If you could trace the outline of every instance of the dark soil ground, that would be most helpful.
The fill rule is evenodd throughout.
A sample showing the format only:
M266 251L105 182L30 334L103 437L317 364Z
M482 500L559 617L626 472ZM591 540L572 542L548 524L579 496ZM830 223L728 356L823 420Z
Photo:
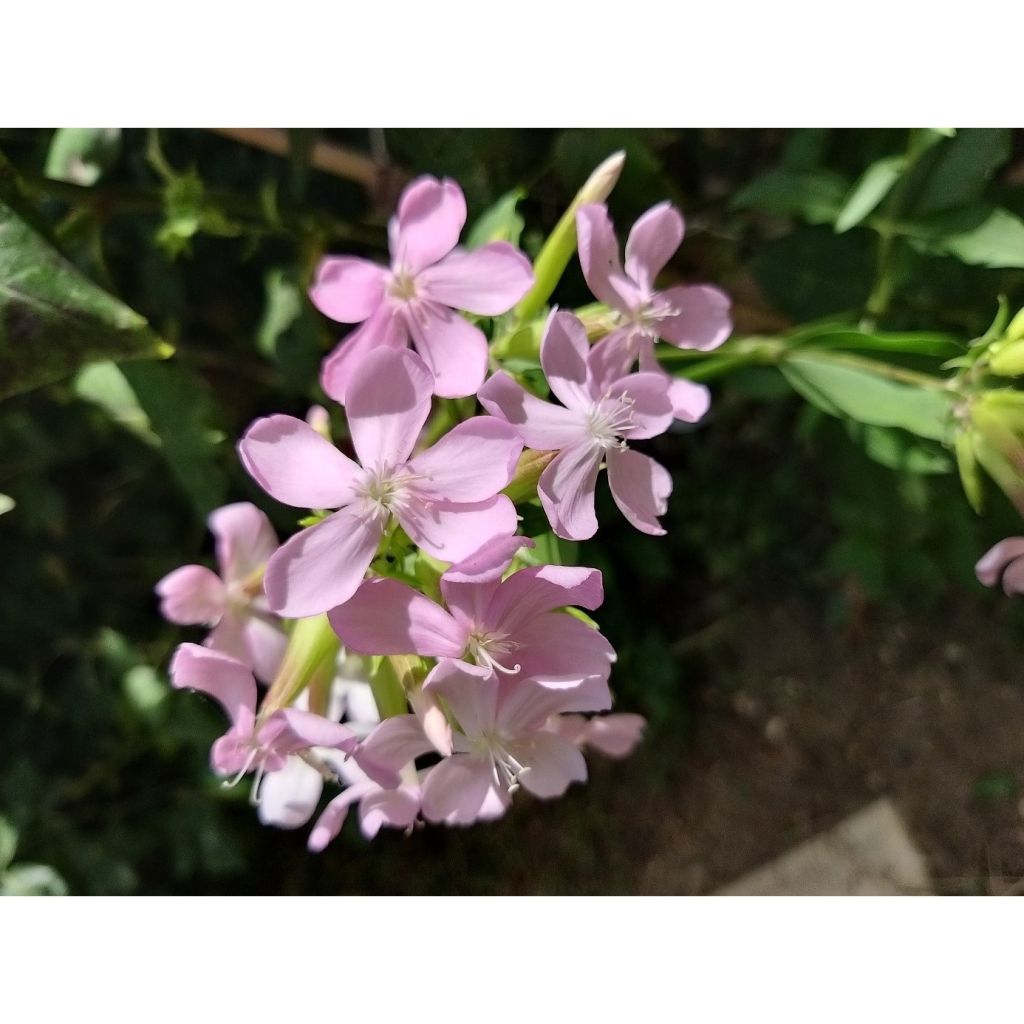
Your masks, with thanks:
M389 893L701 894L713 891L826 828L883 794L894 799L928 862L936 892L953 894L1001 894L1024 890L1024 691L1019 671L1019 643L984 617L982 604L940 621L871 621L837 636L820 625L818 608L795 603L751 615L706 642L707 683L694 691L689 720L664 724L631 760L615 763L592 760L592 781L553 803L523 802L501 823L464 830L424 829L407 837L391 833L368 845L350 828L323 858L296 856L299 836L281 834L281 891Z

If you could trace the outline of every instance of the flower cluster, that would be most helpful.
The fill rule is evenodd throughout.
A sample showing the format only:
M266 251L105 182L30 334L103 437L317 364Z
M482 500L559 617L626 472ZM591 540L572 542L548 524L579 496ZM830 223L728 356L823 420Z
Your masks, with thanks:
M204 644L182 643L170 664L173 685L203 691L221 704L231 724L210 751L213 770L228 782L254 775L253 795L263 822L293 829L313 819L326 788L332 793L311 830L309 847L320 851L337 835L352 807L366 836L423 822L465 825L502 816L519 790L550 799L587 777L583 749L623 758L637 745L645 725L638 715L613 714L609 680L616 653L589 616L604 600L600 571L542 562L536 539L521 535L517 504L539 503L556 538L583 540L598 531L594 492L603 467L615 502L633 528L659 536L673 482L664 467L629 445L667 432L675 419L697 421L709 407L706 389L664 373L654 354L658 339L679 347L712 348L729 336L729 301L707 284L656 289L655 280L683 238L682 216L667 203L654 207L633 226L621 264L604 194L581 193L575 212L581 266L594 295L608 306L609 333L594 345L576 314L556 309L546 316L536 361L552 401L521 376L523 359L502 365L496 340L524 327L513 310L539 284L525 255L503 240L470 250L457 247L467 217L464 196L455 182L423 177L406 188L390 226L390 266L346 256L325 258L310 292L314 305L331 320L358 325L323 362L322 389L345 410L345 451L334 443L322 409L307 419L275 414L253 422L237 445L242 465L269 497L307 513L298 532L281 545L264 513L248 503L226 506L210 516L219 573L195 564L177 569L157 584L163 615L174 623L213 627Z

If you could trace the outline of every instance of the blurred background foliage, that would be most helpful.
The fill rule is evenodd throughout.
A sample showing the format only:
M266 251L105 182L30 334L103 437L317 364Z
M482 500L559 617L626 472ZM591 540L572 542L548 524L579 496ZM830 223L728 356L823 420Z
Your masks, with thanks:
M415 891L499 891L553 844L567 847L588 883L566 879L563 889L600 891L602 872L629 855L594 840L604 810L576 802L519 808L509 821L461 834L435 830L366 844L352 828L319 860L305 854L303 836L262 829L240 790L223 791L206 767L219 716L208 703L169 690L164 670L181 632L159 620L151 586L171 568L211 555L204 516L224 500L255 500L287 534L294 514L265 500L238 466L233 443L253 417L273 411L302 415L319 394L316 368L339 334L304 298L312 270L325 251L383 255L388 216L405 180L419 173L453 176L465 189L472 222L498 203L507 215L517 194L522 246L532 256L592 168L616 148L627 151L625 172L609 203L620 232L653 203L669 197L687 214L687 238L670 271L681 280L717 282L734 297L737 341L808 336L820 347L860 351L912 372L932 372L988 330L1002 295L1010 313L1024 305L1024 136L1011 130L506 130L268 131L244 139L202 130L0 130L0 711L0 887L5 891L100 893ZM652 726L641 762L645 786L668 786L673 762L702 727L694 695L716 677L703 640L742 615L797 597L817 604L826 632L898 609L939 619L967 595L981 601L972 563L992 542L1020 530L1018 514L996 487L987 488L983 518L970 510L948 448L899 418L861 421L805 367L772 365L761 355L672 364L714 383L715 402L706 421L650 445L676 480L664 539L606 524L578 557L606 572L607 601L598 618L622 657L612 680L622 709L646 714ZM554 297L564 307L592 301L574 260ZM983 595L1003 628L1021 632L1017 609Z

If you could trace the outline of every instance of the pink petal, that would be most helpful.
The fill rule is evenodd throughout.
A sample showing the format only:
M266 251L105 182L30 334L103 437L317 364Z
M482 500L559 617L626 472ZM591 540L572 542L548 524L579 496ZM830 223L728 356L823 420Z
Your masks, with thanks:
M605 685L599 685L607 680L616 657L614 649L601 633L567 613L551 612L534 618L519 631L516 638L522 645L515 655L521 666L520 678L532 679L541 685L554 688L571 689L586 685L562 710L604 710L610 707L610 696ZM595 678L599 683L588 682Z
M268 563L264 583L266 593L272 608L281 615L291 618L311 616L327 611L348 600L356 590L375 555L382 533L382 526L376 522L368 522L343 509L313 527L301 531L280 548Z
M310 290L310 299L319 311L333 320L345 323L356 323L364 321L373 314L383 301L386 269L366 260L355 257L327 257L321 261L317 270L316 279Z
M531 264L524 254L507 242L494 242L471 251L456 250L441 261L418 275L416 284L421 295L445 306L483 316L496 316L507 312L529 291L534 279Z
M268 684L274 679L280 666L287 644L287 637L276 617L259 614L247 615L234 609L229 609L204 642L204 646L227 654L249 667L258 680Z
M598 527L595 510L595 491L598 472L604 451L598 446L585 439L561 451L544 470L538 482L538 494L553 531L562 539L579 540L588 539L596 533Z
M1002 540L985 553L975 566L975 571L978 579L985 586L994 587L1000 582L1009 566L1024 555L1024 537L1013 537Z
M161 600L160 611L165 619L178 625L213 625L222 617L226 606L226 593L224 585L220 578L208 568L198 565L186 565L172 571L156 584L155 591Z
M637 359L642 346L652 347L652 343L632 328L626 327L612 332L592 347L588 356L588 369L590 376L591 393L598 396L603 394L617 381L629 373Z
M413 485L416 492L430 499L463 502L483 501L493 496L507 486L513 477L523 444L517 432L510 424L492 416L478 416L458 424L431 447L411 460L408 467L413 473L424 478Z
M256 683L251 672L244 665L227 655L195 644L186 643L179 646L171 662L170 671L172 685L177 688L187 688L201 691L215 699L223 708L236 729L242 732L250 731L254 720L257 697Z
M407 306L404 311L406 325L414 340L417 351L430 368L434 378L434 393L441 397L456 398L475 394L483 381L487 370L488 350L486 339L481 330L450 309L434 302L421 300Z
M725 293L710 285L675 286L659 294L659 298L666 301L680 312L675 316L659 321L657 325L659 336L677 347L698 349L704 351L716 348L724 342L732 332L731 301Z
M518 535L496 538L486 543L471 555L450 567L443 575L443 579L455 583L481 583L498 581L511 564L518 551L524 547L535 548L535 542L531 539Z
M567 408L577 412L589 412L593 401L588 385L587 358L590 350L585 328L574 314L564 311L555 311L549 318L541 344L540 357L544 372L552 392Z
M307 845L310 851L316 853L322 852L326 847L340 832L344 824L349 808L374 788L371 783L352 785L330 802L319 817L311 832Z
M277 753L290 754L316 747L325 747L339 750L351 755L359 745L359 740L348 727L306 710L292 707L276 711L270 716L261 730L261 739L264 730L274 733L273 746Z
M528 393L506 373L500 372L492 376L478 392L478 400L492 416L501 417L516 428L527 447L541 451L557 450L569 446L586 435L579 415L567 409L542 400Z
M418 793L405 788L390 790L378 790L369 794L360 802L359 811L360 828L367 839L373 839L383 826L400 829L410 829L415 822L420 808L420 799Z
M342 340L323 361L321 366L320 381L325 393L344 406L346 393L352 376L359 364L366 355L378 348L403 348L409 344L409 334L403 317L395 306L385 303L379 307L365 323Z
M661 366L654 355L654 344L649 342L640 348L640 367L642 372L662 375L668 382L668 393L675 418L688 423L698 422L707 412L710 406L710 391L706 386L680 377L671 377Z
M490 603L483 626L514 635L530 620L540 614L569 606L579 606L593 611L603 603L603 579L600 571L592 568L548 565L524 568L514 573L501 583Z
M640 741L646 726L646 721L641 715L622 713L594 717L587 724L584 741L586 745L607 757L617 759L623 758L631 754Z
M363 752L376 763L384 767L399 771L419 757L434 751L434 746L425 734L419 720L416 715L405 714L385 719L369 734L363 743Z
M621 278L623 274L619 258L618 242L606 206L602 204L589 204L581 207L576 214L579 257L584 276L591 291L598 299L614 309L629 312L619 292L612 284L612 277Z
M379 577L364 582L347 602L329 612L330 623L347 648L364 655L417 654L432 657L459 657L466 646L466 636L446 611L418 591L393 579Z
M243 581L253 573L263 568L278 546L277 536L267 516L252 503L241 502L224 506L213 511L209 516L208 525L215 538L217 560L223 579L228 583Z
M575 688L553 688L540 685L530 680L510 679L501 681L499 705L496 718L496 728L499 733L506 736L522 736L540 730L551 717L578 703L573 694Z
M392 253L395 267L415 274L437 262L455 247L465 223L467 214L464 196L458 185L450 179L439 180L425 175L411 183L403 193L397 209L395 239L398 249Z
M269 495L286 504L302 508L338 508L351 502L355 495L354 486L360 474L358 466L302 420L286 415L274 415L257 420L249 427L238 446L242 463L251 476Z
M529 791L539 798L547 799L561 796L572 782L584 782L587 777L586 763L581 753L575 746L553 733L541 730L525 741L518 741L509 750L526 768L518 777L518 781Z
M674 418L674 411L669 395L671 380L661 373L635 373L622 378L609 388L608 394L611 399L624 398L629 402L632 425L620 431L620 436L629 439L641 439L654 437L668 430Z
M432 822L453 825L470 825L478 819L487 804L493 785L490 763L480 758L468 755L457 754L444 760L432 768L423 783L422 796L422 812L425 819ZM499 801L505 806L508 802L507 794L499 794Z
M263 824L290 829L298 828L306 823L314 812L322 794L323 778L317 770L297 756L288 757L284 767L278 771L267 774L259 787L258 817Z
M400 511L397 517L411 539L433 557L445 562L456 563L477 551L487 542L514 534L518 526L518 518L513 503L504 495L499 494L485 501L470 503L434 502L428 506L417 505Z
M614 500L623 514L634 527L647 534L658 536L666 534L657 517L667 512L667 500L672 490L671 476L663 467L648 456L626 449L610 449L607 454L608 478Z
M463 734L472 739L493 731L496 722L499 691L499 680L495 674L484 677L466 671L460 662L444 659L430 673L424 683L424 689L442 697L450 708Z
M407 349L390 349L384 348L368 353L353 373L347 394L346 413L354 447L363 466L370 470L382 467L395 467L405 462L412 451L430 411L433 388L433 376L423 360Z
M684 221L678 210L666 201L651 208L636 221L628 237L625 252L625 271L643 290L650 291L657 276L681 244L684 233Z

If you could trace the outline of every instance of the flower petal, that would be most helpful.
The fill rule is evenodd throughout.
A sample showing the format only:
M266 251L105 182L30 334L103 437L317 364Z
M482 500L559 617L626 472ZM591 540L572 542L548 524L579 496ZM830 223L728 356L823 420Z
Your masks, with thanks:
M616 657L614 649L600 632L567 613L551 612L532 618L518 633L516 639L522 644L515 657L521 666L520 678L531 679L544 686L569 690L584 687L561 709L566 711L605 710L610 706L610 695L605 685Z
M249 427L238 446L241 461L251 476L269 495L286 504L302 508L339 508L354 499L354 485L360 474L358 466L302 420L286 415L273 415L257 420Z
M309 292L310 299L319 311L335 321L346 323L357 323L365 320L373 314L383 301L386 269L364 259L353 257L326 257L318 266L315 281Z
M322 794L323 778L317 770L297 756L288 757L284 767L278 771L266 774L259 788L258 817L263 824L289 829L297 828L308 822L314 812Z
M525 390L505 372L498 372L489 379L478 392L478 400L492 416L500 417L514 426L527 446L538 451L552 451L567 447L585 436L585 429L579 415L568 409L540 399Z
M346 336L321 363L320 381L325 393L344 406L346 394L351 378L361 361L370 352L378 348L400 349L407 346L410 339L404 318L394 305L386 303L380 306L366 322Z
M657 276L681 244L684 233L684 224L682 216L672 204L666 201L651 208L636 221L629 235L625 250L625 271L643 290L650 291Z
M417 278L417 287L423 296L445 306L483 316L496 316L507 312L529 291L534 279L531 264L524 254L507 242L494 242L471 251L455 250L440 262L424 270Z
M975 567L975 572L978 579L984 586L995 587L1000 581L1009 566L1024 555L1024 537L1011 537L1001 541L987 551L977 563Z
M466 220L467 213L464 195L458 185L450 179L438 180L429 176L423 176L411 183L402 194L398 205L394 235L397 248L392 254L395 267L414 274L439 261L455 247Z
M213 625L219 621L226 608L226 592L222 580L209 568L199 565L186 565L172 571L156 584L155 591L161 600L160 611L165 619L179 625Z
M515 428L503 420L490 416L478 416L458 424L430 448L414 457L409 463L409 468L415 475L426 478L413 484L416 493L431 499L458 502L474 502L489 499L507 486L513 477L523 444Z
M378 577L364 582L347 602L329 612L329 621L347 649L366 655L415 654L431 657L459 657L466 646L466 636L444 609L416 590L393 579Z
M479 674L467 672L462 664L457 661L442 659L424 681L424 690L443 697L453 713L463 734L472 740L492 731L496 722L500 681L494 673L482 678Z
M188 688L204 692L220 703L236 729L248 732L254 720L257 697L257 687L251 671L239 662L225 654L194 644L186 643L179 646L171 662L170 671L172 685L177 688Z
M485 543L514 534L518 526L518 519L514 505L505 495L499 494L484 501L465 503L437 501L428 506L416 505L399 511L398 519L412 540L434 558L451 563L458 562L479 550Z
M227 654L249 667L260 681L269 684L277 674L287 645L287 638L278 620L269 613L248 615L229 608L205 641L204 646Z
M381 766L398 772L418 757L434 751L434 745L426 735L416 715L405 714L390 717L381 722L369 735L363 743L362 750L372 761Z
M228 583L242 581L263 567L278 546L278 540L274 529L264 512L249 502L241 502L224 506L213 511L208 518L208 525L215 538L217 560L223 579Z
M421 300L408 305L404 311L406 325L413 338L417 351L430 368L434 378L433 390L438 396L452 398L469 396L477 391L485 377L488 360L487 342L481 330L450 309L437 303Z
M608 477L613 497L616 504L630 523L639 530L650 535L659 536L666 532L656 518L667 511L667 500L672 490L671 476L661 465L646 455L626 449L612 449L607 454Z
M652 347L653 343L633 328L625 327L612 332L592 347L587 358L592 394L601 395L615 382L629 373L637 359L642 346Z
M620 759L629 755L639 743L647 724L645 719L638 714L618 713L597 716L589 720L583 738L583 744L609 758Z
M589 204L580 207L576 214L579 257L584 276L591 291L596 297L610 307L625 312L629 311L619 291L612 283L612 277L622 279L623 273L619 257L618 241L605 204Z
M698 349L704 351L714 349L723 343L732 332L731 301L727 295L719 289L709 285L675 286L658 295L680 312L676 315L659 321L656 326L660 337L677 347Z
M549 565L527 567L515 572L500 584L491 600L483 626L514 635L535 616L569 606L577 606L592 610L600 606L604 598L602 572L592 568Z
M526 768L518 777L518 781L529 791L539 798L548 799L561 796L572 782L584 782L587 777L586 763L581 753L575 746L553 733L541 730L530 737L511 746L510 750Z
M543 471L538 483L538 494L553 531L562 539L579 540L588 539L596 533L598 527L595 509L595 487L604 449L584 440L562 450Z
M348 600L357 589L376 552L382 533L381 525L368 522L344 509L313 527L302 530L281 547L268 563L264 583L266 593L272 608L281 615L291 618L311 616L327 611Z
M273 735L272 746L276 753L291 754L317 747L323 747L340 750L351 755L360 743L355 734L346 726L309 711L291 707L273 712L266 721L260 732L262 738L264 730Z
M535 548L535 540L519 535L494 538L468 557L453 565L443 574L443 580L455 583L482 583L498 581L511 564L518 551L524 547Z
M566 311L555 311L550 316L541 342L540 357L546 378L553 394L569 409L579 413L589 413L593 401L588 384L587 361L589 346L585 328L575 315Z
M697 423L709 410L711 398L709 389L704 385L679 377L673 377L667 373L656 359L653 343L649 342L639 349L640 370L645 373L655 373L663 376L668 382L669 399L672 405L674 417L684 422Z
M433 376L424 361L407 349L385 349L368 352L353 373L347 394L346 413L354 447L361 462L368 470L378 467L394 467L404 463L412 451L430 411L433 389Z
M629 439L641 439L654 437L668 430L675 415L669 394L671 380L661 373L636 373L627 375L614 383L608 390L609 398L622 398L628 401L631 425L619 431L621 437Z
M359 808L360 827L363 834L368 840L374 838L383 826L405 830L411 828L415 822L420 808L419 792L404 788L390 790L377 790L368 794L360 803Z
M319 817L310 834L307 845L308 849L314 853L322 852L339 833L344 824L349 808L374 788L372 782L353 784L330 802Z
M493 787L493 779L489 762L471 755L457 754L442 761L431 769L424 781L422 791L422 812L425 819L432 822L453 825L470 825L482 816ZM509 801L508 794L498 793L498 798L502 811Z

